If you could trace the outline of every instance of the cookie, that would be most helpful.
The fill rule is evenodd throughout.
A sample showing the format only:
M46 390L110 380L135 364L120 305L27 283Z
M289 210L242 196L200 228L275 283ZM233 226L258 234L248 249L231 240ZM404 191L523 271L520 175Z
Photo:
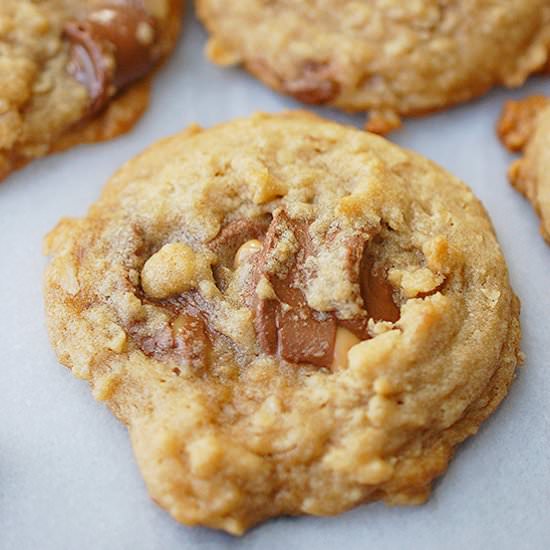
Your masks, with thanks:
M400 116L418 115L438 110L469 100L486 92L495 85L520 86L531 73L542 70L547 63L550 40L550 6L547 0L510 0L502 2L420 0L415 2L338 0L291 1L233 0L196 0L198 13L211 35L207 48L208 58L221 65L243 64L248 70L272 88L309 104L324 104L355 112L370 111L368 130L384 133L400 125Z
M150 82L147 76L168 54L175 44L180 25L181 0L7 0L0 2L0 180L9 173L36 158L77 144L106 140L128 131L141 115L148 104Z
M474 433L505 395L520 357L519 303L509 285L505 262L486 213L469 188L431 162L375 136L303 113L276 115L258 115L206 130L196 127L156 144L123 167L112 179L84 219L64 219L46 240L46 251L53 257L46 273L45 300L50 338L61 362L90 383L94 393L128 426L135 454L152 498L184 524L209 526L237 534L272 516L301 514L332 515L377 498L393 504L418 504L428 497L432 480L445 470L457 444Z
M517 101L509 101L505 105L499 121L497 130L503 144L511 151L522 152L523 156L512 164L508 172L510 183L530 201L541 220L540 230L543 237L550 245L550 177L548 173L550 168L550 98L542 96L533 96Z

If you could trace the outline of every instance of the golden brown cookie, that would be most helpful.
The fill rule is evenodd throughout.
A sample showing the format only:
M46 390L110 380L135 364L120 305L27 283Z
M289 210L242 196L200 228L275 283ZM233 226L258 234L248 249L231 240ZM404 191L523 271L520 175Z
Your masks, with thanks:
M31 0L1 0L0 5L0 180L9 173L36 158L81 143L110 139L129 130L146 108L149 96L149 82L146 76L168 55L175 43L180 29L181 0L45 0L38 2Z
M292 514L333 515L367 501L380 499L393 504L418 504L428 497L433 479L444 472L457 444L474 433L505 395L519 360L519 303L509 285L506 265L485 210L465 185L434 164L379 137L299 112L279 115L258 115L206 130L195 127L158 143L120 169L84 219L64 219L45 241L52 259L46 274L45 296L49 333L59 360L91 384L93 392L128 426L136 457L152 497L180 522L210 526L238 534L269 517Z
M511 184L528 199L541 219L540 231L545 240L550 244L550 98L542 96L532 96L518 101L510 101L505 104L497 129L500 139L509 150L522 152L523 156L511 164L508 173Z
M399 125L401 116L416 115L439 110L481 95L495 85L520 86L531 73L544 69L550 45L550 3L546 0L507 0L499 3L480 0L419 0L406 2L399 0L272 0L196 0L197 9L211 36L207 50L210 60L222 65L240 63L269 86L306 103L331 105L348 111L370 111L368 130L384 133Z

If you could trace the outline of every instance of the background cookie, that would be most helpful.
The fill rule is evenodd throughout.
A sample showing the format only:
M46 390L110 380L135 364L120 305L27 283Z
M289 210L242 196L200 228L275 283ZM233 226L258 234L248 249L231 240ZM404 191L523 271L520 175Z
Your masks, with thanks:
M416 115L444 108L480 95L495 85L520 86L531 72L542 70L547 63L550 38L550 4L545 0L509 0L502 2L455 0L440 2L425 0L412 2L337 0L294 1L230 0L196 0L199 15L211 34L207 52L211 60L222 65L243 63L247 69L271 87L306 103L330 105L351 111L370 111L368 129L383 133L399 125L400 115Z
M543 96L532 96L519 101L510 101L505 104L498 126L498 133L504 145L512 151L519 151L524 152L524 156L513 163L508 172L511 183L519 191L532 203L535 210L541 219L540 231L546 241L550 243L550 99Z
M518 302L509 286L505 263L483 207L463 184L432 163L374 136L300 113L275 116L260 115L203 131L197 127L155 145L116 173L84 220L63 220L46 241L53 258L46 275L46 307L51 340L61 361L91 383L95 397L105 401L129 429L135 453L152 497L182 523L210 525L236 534L267 517L285 514L333 515L364 501L380 499L393 503L420 503L428 496L432 479L444 471L456 445L471 434L504 397L519 359Z
M32 159L82 143L109 139L130 129L145 109L149 95L149 80L142 80L128 88L132 84L148 74L169 52L175 44L180 25L181 0L46 0L39 2L28 0L3 0L0 4L0 179Z

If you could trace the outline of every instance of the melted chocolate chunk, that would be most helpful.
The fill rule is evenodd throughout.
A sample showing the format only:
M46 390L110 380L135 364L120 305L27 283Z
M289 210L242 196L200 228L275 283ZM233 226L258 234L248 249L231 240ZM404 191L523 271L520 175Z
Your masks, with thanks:
M200 316L193 316L185 313L179 315L172 324L172 331L174 335L174 349L176 354L182 357L194 367L204 367L207 361L208 352L210 348L210 341L207 332L205 323Z
M208 246L219 255L220 268L230 270L235 253L246 242L252 239L262 240L261 249L247 258L250 275L243 293L244 302L254 313L254 324L259 346L268 355L278 355L287 362L329 368L333 365L337 326L345 327L363 341L369 338L368 319L396 322L400 316L400 311L393 299L393 289L386 279L385 272L366 251L369 234L359 232L345 237L337 227L326 235L324 247L343 246L346 251L342 273L357 290L348 299L364 306L354 319L339 319L336 312L319 312L309 306L303 291L312 275L306 268L307 259L320 253L311 240L308 220L292 219L282 208L274 212L269 224L269 217L252 220L236 220L227 224ZM211 332L208 325L213 306L197 291L191 291L161 302L173 315L170 326L152 336L140 338L141 330L134 330L133 334L144 353L162 358L170 357L177 362L199 368L207 366L211 345ZM270 284L267 297L258 295L257 289L263 277Z
M307 363L321 367L329 367L333 360L336 331L336 321L331 317L321 320L316 319L309 308L305 307L291 309L287 311L280 310L277 320L279 343L279 353L286 361L294 363Z
M346 263L346 271L351 282L356 284L360 294L360 298L363 303L363 312L352 319L339 319L338 324L349 330L362 340L370 338L368 331L368 320L395 322L400 318L400 309L395 303L393 297L394 289L387 280L386 274L382 268L375 268L373 259L366 250L368 235L360 233L348 238L344 244L347 252Z
M302 69L302 76L295 80L283 82L285 92L302 102L309 104L324 104L329 102L336 98L340 92L340 84L333 78L330 68L327 64L312 61L305 64Z
M393 297L393 288L387 280L386 275L379 270L374 269L374 260L365 254L361 263L361 276L360 281L361 289L361 293L368 316L376 321L380 321L397 322L400 317L400 309L395 303Z
M141 350L148 356L157 358L162 361L168 357L178 364L183 365L189 365L196 369L205 367L207 363L210 344L204 321L200 318L185 314L182 314L173 321L172 325L151 336L141 338L135 326L131 332L132 336Z
M258 300L255 305L255 319L254 324L260 347L267 353L274 356L278 350L278 327L277 319L280 309L280 305L278 301L274 300Z
M305 275L303 267L306 259L313 251L308 232L308 224L302 221L293 220L281 209L274 213L273 220L266 235L262 249L253 259L254 265L253 274L248 294L249 305L255 310L255 326L260 345L265 352L271 354L279 353L282 358L291 363L310 363L321 367L329 366L332 360L336 330L336 324L333 318L329 316L322 318L307 305L304 295L299 288ZM284 266L280 266L279 273L272 273L267 268L271 256L284 234L290 231L298 243L296 253L290 256ZM278 300L258 298L255 289L262 275L267 278Z
M144 76L158 59L155 44L157 31L155 19L147 13L141 2L129 0L121 3L107 3L102 7L91 11L84 19L67 22L64 28L65 35L70 42L70 62L67 69L73 77L87 88L91 99L88 115L92 115L102 109L112 95L132 82Z
M253 219L239 219L231 221L221 229L219 233L208 245L211 250L217 254L218 258L218 264L227 267L232 268L235 255L240 247L246 242L253 239L262 240L270 224L270 216Z
M246 294L246 304L255 311L255 327L260 345L264 352L273 355L277 353L285 360L292 363L306 363L322 367L330 367L333 359L337 325L345 327L363 340L368 339L368 318L393 322L399 320L400 310L393 300L393 290L382 271L374 269L374 262L365 252L367 236L361 234L350 237L345 244L348 253L345 270L351 282L356 284L364 305L364 311L355 318L343 320L336 317L335 313L322 313L309 308L302 290L306 282L305 263L308 257L317 253L311 241L308 230L309 225L306 221L292 219L281 209L274 213L273 220L266 235L262 249L251 260L253 266L252 275ZM281 241L290 232L294 236L296 248L282 264L278 264L276 270L271 269L275 262L274 253ZM261 277L266 277L272 288L276 298L265 299L257 296L256 289Z

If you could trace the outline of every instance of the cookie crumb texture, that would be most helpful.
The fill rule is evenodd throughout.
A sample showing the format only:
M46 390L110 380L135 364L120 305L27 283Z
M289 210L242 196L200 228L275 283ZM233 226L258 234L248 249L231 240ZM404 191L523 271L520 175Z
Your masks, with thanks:
M240 63L269 86L306 103L331 105L350 111L370 111L368 130L384 133L400 125L400 116L423 114L469 100L484 93L495 85L520 86L531 73L546 69L550 44L550 5L547 0L508 0L500 3L481 0L417 0L404 2L400 0L271 0L197 0L198 13L211 35L207 50L208 58L221 65Z
M0 5L0 180L16 169L39 157L79 144L110 139L129 130L145 110L149 97L149 81L143 78L170 52L176 41L180 25L181 0L8 0L1 0Z
M64 219L46 240L46 250L53 258L47 270L45 292L50 338L62 362L91 384L93 391L129 428L135 453L152 498L184 524L209 526L238 534L273 515L332 515L377 498L392 504L418 504L428 497L432 480L444 471L456 445L474 432L505 395L519 360L518 302L509 285L506 266L485 211L465 185L432 163L371 134L334 124L301 112L278 115L258 115L204 131L197 127L158 143L122 167L84 219Z
M519 152L523 155L512 163L508 171L509 178L512 185L530 201L541 220L540 231L545 240L550 243L550 98L543 96L532 96L516 101L510 101L506 103L498 123L497 132L503 144L511 151Z

